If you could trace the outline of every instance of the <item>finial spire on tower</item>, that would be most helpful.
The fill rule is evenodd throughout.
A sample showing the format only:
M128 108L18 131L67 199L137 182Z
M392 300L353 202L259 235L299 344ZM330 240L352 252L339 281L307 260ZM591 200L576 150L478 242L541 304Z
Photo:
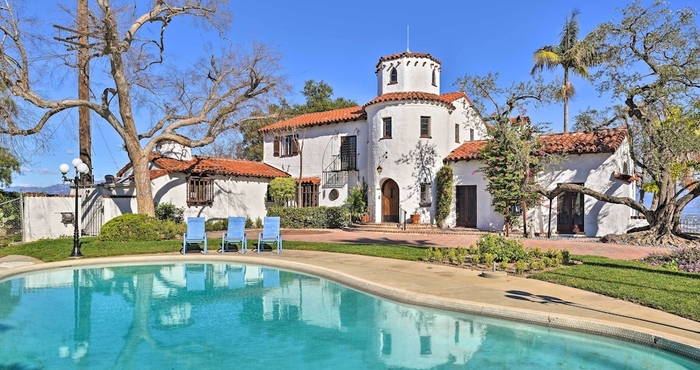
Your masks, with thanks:
M409 53L410 53L409 46L410 42L410 38L409 27L407 24L407 45L406 52Z

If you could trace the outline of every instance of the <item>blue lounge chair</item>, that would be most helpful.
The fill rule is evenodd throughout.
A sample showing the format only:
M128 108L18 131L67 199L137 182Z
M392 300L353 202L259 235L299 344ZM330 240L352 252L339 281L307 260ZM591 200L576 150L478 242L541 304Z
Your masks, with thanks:
M228 222L228 227L227 231L223 233L222 238L222 246L220 252L224 253L228 251L228 245L231 243L241 243L241 253L243 254L247 252L247 239L245 231L245 223L246 219L243 217L229 217Z
M187 244L203 244L203 249L202 253L205 254L207 253L207 238L205 230L205 221L204 217L187 217L187 232L183 236L183 247L181 253L186 255L187 251Z
M281 253L282 247L282 238L280 230L280 217L265 217L263 221L263 231L259 235L257 249L257 253L259 254L261 249L264 245L265 242L272 242L276 243L277 249L277 254Z

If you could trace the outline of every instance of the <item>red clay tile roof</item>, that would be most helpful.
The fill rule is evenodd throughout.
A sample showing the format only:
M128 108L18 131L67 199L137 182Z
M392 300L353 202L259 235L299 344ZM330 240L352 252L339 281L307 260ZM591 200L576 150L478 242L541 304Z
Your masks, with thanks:
M407 57L422 58L426 58L431 60L441 65L441 62L436 58L427 53L402 52L404 53L398 53L387 56L384 56L380 58L376 66L377 71L381 68L381 64L384 62L401 58Z
M627 136L627 130L623 129L611 129L609 130L602 130L590 133L585 133L581 132L561 134L551 134L543 135L538 138L540 142L541 148L545 153L573 153L577 154L596 153L612 153L619 148L623 141ZM472 160L481 158L480 150L486 145L487 140L467 141L451 152L445 159L446 161Z
M259 133L281 130L325 124L344 122L366 119L366 113L360 105L355 107L345 108L321 112L312 113L300 115L287 120L281 121L259 129Z
M320 177L303 177L305 178L297 179L299 178L296 179L297 183L308 184L320 185L321 181Z
M481 149L486 145L487 141L485 140L477 140L473 141L468 141L464 143L452 151L445 159L447 161L454 161L465 160L467 161L481 158Z
M261 162L213 157L201 157L193 156L192 160L181 161L176 159L166 157L156 154L151 154L150 161L159 168L151 169L150 174L151 180L173 172L218 175L242 176L266 178L289 177L288 174L269 165ZM128 169L132 167L130 163L117 173L118 178Z
M454 110L456 108L452 103L453 100L449 100L445 95L442 96L430 93L414 91L409 92L397 92L380 95L364 105L363 108L377 103L393 101L404 101L408 100L415 101L430 101L442 103L450 110Z

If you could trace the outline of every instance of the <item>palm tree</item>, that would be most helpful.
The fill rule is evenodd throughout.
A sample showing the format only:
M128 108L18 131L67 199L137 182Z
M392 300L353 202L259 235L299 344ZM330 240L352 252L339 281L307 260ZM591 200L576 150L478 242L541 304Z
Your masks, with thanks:
M560 93L564 104L564 133L568 133L568 102L575 94L575 90L569 79L570 72L584 78L589 79L588 68L598 64L598 58L593 47L587 42L578 40L579 28L579 24L578 20L579 10L574 8L570 16L568 16L561 32L559 44L544 46L534 52L533 58L535 63L532 69L531 75L544 69L553 70L558 67L562 67L564 71L564 78Z

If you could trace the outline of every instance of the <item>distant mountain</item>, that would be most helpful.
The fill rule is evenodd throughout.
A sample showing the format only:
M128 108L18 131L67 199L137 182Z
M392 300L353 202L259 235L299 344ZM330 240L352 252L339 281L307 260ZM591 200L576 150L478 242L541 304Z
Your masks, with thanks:
M34 193L39 193L54 194L58 195L63 194L70 194L69 184L56 184L51 186L41 187L32 187L14 186L8 187L2 190L10 192Z

